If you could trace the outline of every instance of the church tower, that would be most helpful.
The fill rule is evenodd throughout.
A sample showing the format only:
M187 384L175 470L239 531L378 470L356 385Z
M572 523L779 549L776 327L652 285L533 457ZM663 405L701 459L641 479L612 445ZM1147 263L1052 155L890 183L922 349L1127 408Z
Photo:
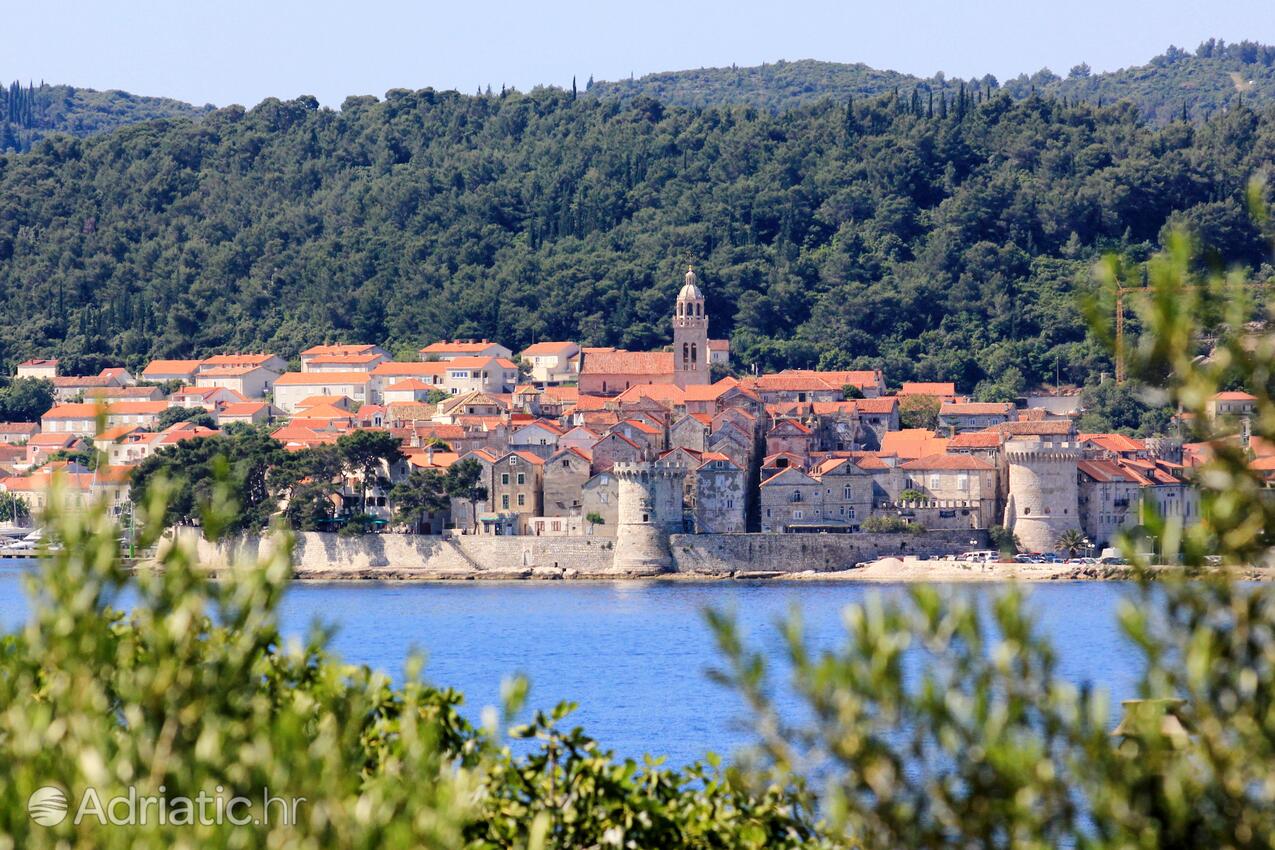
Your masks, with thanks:
M693 269L688 267L684 284L677 297L673 322L673 348L675 367L675 383L680 387L695 385L705 385L711 383L708 329L708 317L705 310L704 297L697 284L697 279Z

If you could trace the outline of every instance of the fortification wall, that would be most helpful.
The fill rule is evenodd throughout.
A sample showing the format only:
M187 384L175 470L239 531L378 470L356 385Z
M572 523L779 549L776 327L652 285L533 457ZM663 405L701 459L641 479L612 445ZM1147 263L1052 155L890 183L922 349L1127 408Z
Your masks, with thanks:
M772 533L673 535L670 540L676 573L726 574L743 571L829 571L853 568L858 563L883 557L904 555L933 557L988 547L986 531L962 529L958 530L933 530L918 534L794 534Z
M439 578L473 579L549 575L570 570L584 576L622 575L613 571L615 540L601 537L463 536L452 538L419 535L381 534L353 537L303 531L295 535L294 566L299 578ZM739 572L830 570L848 569L860 562L894 555L940 555L987 547L985 531L938 531L917 534L780 534L776 533L673 535L668 539L673 572L721 575ZM192 533L202 562L218 568L267 555L279 544L276 538L249 535L213 545Z

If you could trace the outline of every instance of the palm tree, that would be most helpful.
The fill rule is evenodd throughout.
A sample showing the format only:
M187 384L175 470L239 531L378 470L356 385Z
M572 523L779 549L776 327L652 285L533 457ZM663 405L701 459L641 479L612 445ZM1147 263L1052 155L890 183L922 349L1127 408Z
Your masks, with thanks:
M1065 552L1068 558L1074 558L1077 552L1088 548L1089 542L1084 533L1078 529L1068 529L1059 534L1055 542L1055 549L1060 552Z

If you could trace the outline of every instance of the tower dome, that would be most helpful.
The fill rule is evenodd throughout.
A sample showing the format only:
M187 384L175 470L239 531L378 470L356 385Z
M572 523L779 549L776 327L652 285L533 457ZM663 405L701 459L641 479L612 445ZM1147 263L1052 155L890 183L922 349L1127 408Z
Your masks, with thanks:
M685 282L678 295L678 300L703 300L703 296L697 284L697 278L692 267L688 266L688 270L685 276Z

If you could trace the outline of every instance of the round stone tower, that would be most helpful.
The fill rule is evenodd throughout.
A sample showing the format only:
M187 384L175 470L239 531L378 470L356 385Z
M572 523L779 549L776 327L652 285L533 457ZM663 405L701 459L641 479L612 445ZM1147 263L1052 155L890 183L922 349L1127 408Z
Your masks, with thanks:
M1008 493L1006 503L1004 527L1015 533L1025 550L1032 552L1053 552L1058 537L1063 531L1079 529L1078 486L1078 462L1082 454L1077 444L1071 440L1034 437L1011 438L1004 446L1008 468Z
M672 569L672 557L668 539L669 533L681 530L683 481L687 471L683 463L672 461L651 462L619 462L611 469L618 482L618 520L612 571L629 575L653 575Z

